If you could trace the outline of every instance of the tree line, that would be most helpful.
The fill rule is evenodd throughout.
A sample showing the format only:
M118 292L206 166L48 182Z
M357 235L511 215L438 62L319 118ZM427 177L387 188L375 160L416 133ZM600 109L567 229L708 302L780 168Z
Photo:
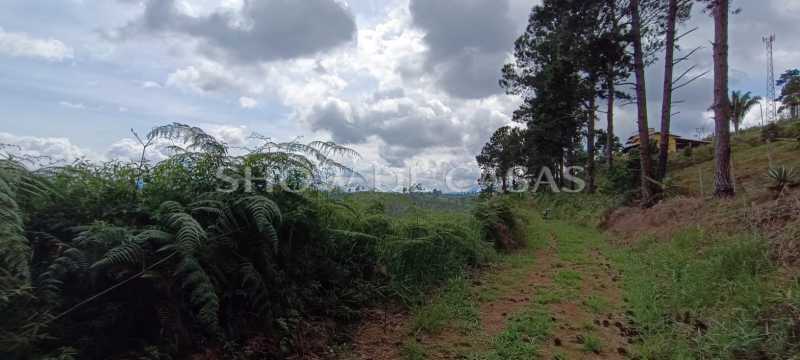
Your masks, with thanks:
M680 66L698 52L699 48L680 51L680 40L697 29L686 27L694 6L701 6L714 20L713 60L715 141L715 196L723 198L735 195L730 169L731 160L730 127L732 123L738 128L748 110L761 99L734 91L733 100L728 96L728 18L734 13L729 0L546 0L532 9L526 30L515 42L514 61L503 67L500 85L507 93L520 96L523 102L513 115L513 121L524 126L499 128L476 158L482 170L481 182L485 186L498 186L505 192L520 178L535 180L539 168L548 167L559 174L570 165L584 164L588 192L596 191L598 161L604 163L611 172L615 167L615 158L620 146L615 130L615 106L635 104L639 144L651 144L651 121L647 106L648 99L645 70L663 56L664 76L658 147L640 146L638 152L637 186L642 205L647 206L655 203L661 190L661 182L668 176L669 139L675 102L672 97L675 92L707 74L697 71L696 66ZM601 113L605 113L607 129L597 129L596 125ZM515 168L529 169L524 174L508 173ZM781 78L787 85L791 80L791 71ZM797 111L798 106L784 105L791 111Z

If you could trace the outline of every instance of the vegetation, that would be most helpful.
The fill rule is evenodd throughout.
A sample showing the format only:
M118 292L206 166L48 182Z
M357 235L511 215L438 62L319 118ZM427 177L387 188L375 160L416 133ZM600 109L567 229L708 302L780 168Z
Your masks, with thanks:
M644 241L620 257L627 275L625 285L633 318L642 333L641 354L646 358L749 358L756 356L773 359L784 359L797 354L797 344L791 340L792 314L772 314L775 306L781 307L780 293L787 290L779 289L770 279L775 273L767 258L764 242L756 238L725 238L695 230L688 230L678 234L668 242ZM763 326L764 321L770 322L773 326Z
M733 91L731 95L731 119L736 133L738 133L747 113L756 105L761 101L761 97L751 95L751 91L743 94L739 91Z
M326 318L345 324L358 318L358 309L373 302L391 298L413 303L435 287L450 282L494 257L489 233L483 229L506 227L511 235L518 220L501 205L485 206L488 218L476 218L459 203L453 212L420 208L412 204L402 211L385 205L386 197L360 198L318 191L321 176L330 171L352 172L336 158L355 155L351 150L331 143L265 143L256 150L242 155L230 155L228 147L200 129L178 124L155 128L145 139L169 138L180 144L171 158L159 163L78 163L64 167L27 170L17 158L3 160L0 168L2 291L2 356L24 358L73 355L82 358L121 358L149 353L178 357L204 350L224 356L260 345L252 357L307 352L326 343L309 344L303 338L308 331L321 331L314 319ZM245 174L247 168L255 180L249 183L236 174ZM218 177L219 166L228 170Z
M423 185L411 185L400 194L344 192L326 183L334 175L361 177L347 164L361 155L333 142L277 142L256 134L254 149L234 149L198 127L177 123L156 127L142 137L132 132L143 149L139 161L37 166L25 158L4 155L0 160L0 357L12 359L243 359L340 357L382 349L387 358L560 359L605 355L650 359L792 359L800 355L800 281L795 267L800 263L800 202L796 191L800 129L800 70L787 70L780 78L783 121L743 129L744 117L761 100L750 92L728 91L728 22L732 9L729 0L700 0L714 19L714 143L669 154L673 93L697 78L686 79L693 66L676 76L676 66L697 51L678 55L681 25L689 19L694 0L545 0L531 10L527 28L514 44L513 60L502 68L501 88L522 100L511 125L497 129L476 158L483 193L461 196L414 192ZM659 143L651 138L646 72L663 51L665 65ZM616 100L635 103L638 142L623 149L614 130ZM170 158L153 164L147 152L159 142L169 142ZM596 130L601 98L606 100L607 129ZM357 337L384 336L366 344Z

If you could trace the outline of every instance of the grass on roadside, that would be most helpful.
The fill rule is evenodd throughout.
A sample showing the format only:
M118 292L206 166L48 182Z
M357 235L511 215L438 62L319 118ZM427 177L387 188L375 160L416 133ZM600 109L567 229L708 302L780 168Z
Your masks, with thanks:
M776 304L770 297L777 292L773 281L774 270L767 257L766 243L761 239L746 237L725 237L696 230L689 230L676 235L669 242L644 241L631 250L621 250L616 258L623 268L625 275L624 288L631 312L643 339L637 350L642 357L650 359L729 358L748 358L785 359L798 354L797 339L790 339L796 333L787 328L766 328L764 314ZM792 314L774 314L785 317Z
M544 307L533 305L528 309L510 319L506 329L492 340L491 350L486 354L473 356L472 359L477 360L526 360L536 358L541 344L549 337L552 325L551 317Z
M446 327L456 329L463 332L469 331L479 325L478 309L471 292L469 281L463 278L457 278L450 281L447 286L431 301L412 310L413 322L412 329L414 333L423 332L429 334L435 334Z

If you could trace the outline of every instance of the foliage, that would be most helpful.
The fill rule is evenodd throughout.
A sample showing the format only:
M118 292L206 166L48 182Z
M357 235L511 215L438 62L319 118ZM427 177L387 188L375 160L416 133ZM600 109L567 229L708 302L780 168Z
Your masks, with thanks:
M522 161L523 157L524 130L516 127L505 126L498 129L476 158L478 164L481 168L482 172L482 181L485 187L489 184L494 184L494 179L500 179L501 183L501 191L505 192L509 190L508 182L510 172L514 167L525 165Z
M788 168L784 166L778 167L771 167L768 171L768 177L772 182L773 185L769 188L774 192L779 194L783 192L787 187L792 186L797 184L798 174L794 168Z
M750 92L742 94L740 91L732 91L730 103L731 105L731 120L737 133L745 118L745 117L750 110L761 101L761 97L757 96L753 97Z
M761 130L761 137L763 142L771 142L776 140L781 137L782 129L777 123L771 123L764 126Z
M525 245L525 239L524 226L521 219L519 219L514 208L513 199L509 197L499 197L484 202L475 208L474 215L480 225L481 237L483 240L493 244L496 249L501 250L508 250L517 249Z
M508 93L523 96L523 103L514 114L514 121L525 124L528 129L523 133L522 152L523 156L517 160L527 168L529 177L535 177L542 167L550 168L556 176L556 180L561 181L562 172L557 170L576 163L576 154L581 146L581 130L588 121L595 121L594 109L587 107L587 103L597 96L596 84L600 80L599 71L590 71L588 77L583 75L588 68L595 69L588 64L590 45L604 46L617 43L615 35L603 36L595 33L601 27L603 1L580 2L546 1L541 5L535 6L531 13L527 29L515 42L514 62L503 67L503 78L500 83ZM608 56L618 60L619 56ZM601 45L600 40L607 41Z
M780 95L777 100L782 102L782 107L778 110L783 111L788 110L791 118L796 118L800 117L800 69L790 69L783 73L777 81L777 85L782 87Z
M492 258L492 248L481 240L479 224L469 211L472 199L422 194L381 198L341 197L321 190L328 173L352 171L336 159L358 155L332 142L276 143L258 136L261 146L243 155L233 155L225 145L198 128L173 123L150 132L143 142L166 138L176 143L173 156L159 163L79 163L30 171L13 159L0 161L0 254L0 313L0 358L82 358L182 358L197 352L247 353L251 338L260 340L258 353L281 358L305 345L299 334L311 319L330 319L343 324L357 319L360 307L390 295L414 303L424 294ZM252 168L254 181L249 185L232 176L233 182L217 178L217 169L226 168L231 176Z

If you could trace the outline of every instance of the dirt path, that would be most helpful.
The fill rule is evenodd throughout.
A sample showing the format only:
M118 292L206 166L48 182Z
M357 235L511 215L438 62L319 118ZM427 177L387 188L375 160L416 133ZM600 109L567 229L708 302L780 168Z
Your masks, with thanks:
M621 275L613 267L603 252L605 244L601 234L592 229L577 227L565 223L539 221L531 226L532 247L517 254L508 256L495 268L487 271L470 285L470 302L475 311L474 318L469 318L473 326L463 327L464 321L454 321L431 333L414 328L421 311L410 312L376 310L369 313L367 319L356 335L352 350L344 359L504 359L628 359L630 342L636 334L628 327L620 286Z

